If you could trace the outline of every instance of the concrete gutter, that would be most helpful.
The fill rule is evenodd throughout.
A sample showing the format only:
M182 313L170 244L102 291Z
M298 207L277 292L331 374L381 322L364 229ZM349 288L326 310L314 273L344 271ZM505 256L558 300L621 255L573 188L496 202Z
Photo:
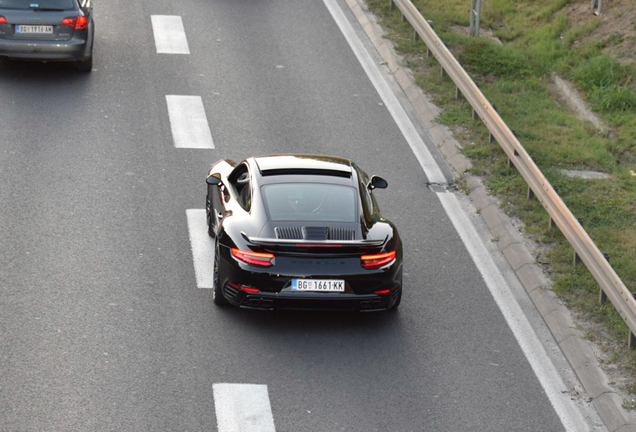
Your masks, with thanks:
M509 217L501 211L497 202L489 195L480 178L466 173L473 165L460 151L461 145L454 138L449 128L434 121L440 111L416 84L408 68L403 67L391 41L383 38L384 32L368 9L364 0L345 0L363 29L382 57L425 127L455 173L456 177L468 175L466 179L470 198L490 231L493 239L497 239L497 245L535 305L575 373L588 397L582 396L591 402L610 432L636 432L636 418L622 407L622 397L609 385L607 376L601 368L592 343L586 340L574 324L570 312L556 297L551 288L551 282L537 264L522 235L513 225ZM603 127L590 118L586 118L598 127Z

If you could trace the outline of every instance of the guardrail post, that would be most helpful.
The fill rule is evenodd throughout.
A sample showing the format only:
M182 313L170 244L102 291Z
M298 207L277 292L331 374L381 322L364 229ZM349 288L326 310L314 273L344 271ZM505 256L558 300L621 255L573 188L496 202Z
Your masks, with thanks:
M447 75L445 70L444 69L442 65L441 70L441 77L443 78Z
M392 0L390 0L390 9L391 11L395 10L396 6L394 1Z
M494 136L490 131L489 133L489 143L493 143L495 140ZM499 111L497 109L496 103L495 105L493 102L492 107L495 111L495 112ZM510 168L512 164L509 158L508 160L508 168Z
M534 191L530 188L532 187L528 186L527 191L527 199L530 200L534 198L535 196Z
M510 157L508 160L508 168L511 168L515 166ZM519 154L515 148L514 151L514 156L519 156ZM515 136L516 136L515 132L513 131L512 131Z
M418 32L414 28L414 41L417 42L420 40L420 37Z
M604 304L602 303L606 303L608 299L607 295L603 289L602 290L602 286L599 291L599 303ZM610 262L610 255L606 253L603 253L603 255L608 262Z
M557 226L556 225L554 221L550 216L549 219L549 228L553 228ZM559 192L559 190L558 186L552 186L554 191L558 194Z
M402 14L402 23L408 22L407 21L407 20L404 14Z
M575 265L581 262L581 258L580 258L575 249L573 256L573 265ZM581 226L583 226L584 220L583 218L577 218L577 220Z
M478 114L477 113L473 107L472 112L472 119L474 120L478 120L479 118Z
M455 98L456 100L460 100L462 96L462 94L459 88L460 87L456 87L456 91Z
M432 54L431 50L427 47L426 53L426 57L429 58L431 58Z
M629 340L628 345L629 349L634 349L636 346L636 338L632 332L630 330L629 333Z

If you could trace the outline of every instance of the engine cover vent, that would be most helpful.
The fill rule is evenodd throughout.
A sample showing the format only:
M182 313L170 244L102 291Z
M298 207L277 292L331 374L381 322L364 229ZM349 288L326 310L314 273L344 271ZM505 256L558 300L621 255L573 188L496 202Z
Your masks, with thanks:
M305 240L327 240L329 231L327 227L310 227L304 226L306 227L302 227L303 236Z
M329 240L343 241L354 240L355 236L355 229L331 227L333 228L329 228Z
M355 230L353 229L336 227L306 227L293 226L289 227L275 227L274 231L277 239L300 240L325 240L346 241L355 239Z
M303 235L301 227L274 227L276 238L281 239L290 239L299 240L303 239Z

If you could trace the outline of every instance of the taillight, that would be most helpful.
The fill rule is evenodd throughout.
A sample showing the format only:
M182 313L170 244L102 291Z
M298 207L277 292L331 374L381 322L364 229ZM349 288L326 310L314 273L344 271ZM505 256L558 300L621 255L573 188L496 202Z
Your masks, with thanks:
M68 17L63 19L61 23L61 25L66 25L71 27L74 29L83 29L87 28L88 23L87 22L87 18L84 16L79 16L75 17Z
M376 269L392 263L394 260L395 262L396 251L388 252L387 253L371 255L362 255L361 260L362 266L367 269Z
M5 17L4 16L0 16L0 24L7 24L7 21Z
M75 25L74 29L83 29L87 28L88 22L87 23L87 18L84 16L78 16Z
M233 256L239 260L246 263L254 266L265 267L269 267L273 265L272 260L274 259L274 255L270 253L261 253L245 251L233 248L231 250Z

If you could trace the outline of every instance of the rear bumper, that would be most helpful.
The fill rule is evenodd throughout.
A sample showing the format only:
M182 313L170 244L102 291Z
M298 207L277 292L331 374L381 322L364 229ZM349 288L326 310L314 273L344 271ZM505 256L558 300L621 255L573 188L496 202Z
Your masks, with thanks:
M79 61L86 60L91 56L92 48L87 40L83 39L73 39L65 41L42 41L28 40L0 39L0 58L5 58L23 60L46 61Z
M302 310L325 311L355 311L366 312L381 311L389 309L394 305L398 298L401 288L397 288L385 295L367 294L363 295L340 293L304 293L293 292L271 293L264 292L254 293L246 293L226 284L224 288L224 297L232 304L241 308L267 310Z
M338 265L341 260L336 259L334 263L321 266L321 273L316 270L317 265L310 267L298 260L298 274L277 273L276 266L265 269L258 269L238 262L230 256L229 249L221 246L220 253L220 282L223 287L223 295L232 305L244 308L270 310L277 309L300 310L378 311L392 308L398 300L401 293L402 265L401 260L382 269L365 270L358 264L359 269ZM344 280L344 292L292 291L292 282L294 278L308 279ZM388 291L388 293L376 294L381 291Z

